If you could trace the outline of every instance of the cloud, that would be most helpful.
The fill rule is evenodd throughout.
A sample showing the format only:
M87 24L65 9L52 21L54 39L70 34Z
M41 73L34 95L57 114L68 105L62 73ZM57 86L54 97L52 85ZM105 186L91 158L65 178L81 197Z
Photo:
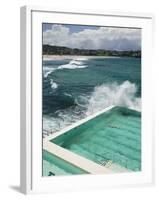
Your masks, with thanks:
M141 49L141 30L139 29L117 28L104 27L100 27L97 29L85 29L79 32L74 32L72 33L68 27L62 25L58 25L54 24L53 26L52 24L52 29L44 31L43 34L43 43L46 44L60 46L66 46L72 48L93 49L97 49L118 50L137 50Z

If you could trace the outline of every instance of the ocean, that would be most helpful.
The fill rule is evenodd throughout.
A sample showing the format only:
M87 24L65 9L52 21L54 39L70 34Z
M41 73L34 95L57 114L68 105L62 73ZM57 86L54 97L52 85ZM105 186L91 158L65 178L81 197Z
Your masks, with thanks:
M77 59L67 59L55 60L43 60L43 137L45 137L48 131L53 133L86 117L111 105L119 106L129 108L141 112L141 58L121 57L98 57L87 58L79 56Z

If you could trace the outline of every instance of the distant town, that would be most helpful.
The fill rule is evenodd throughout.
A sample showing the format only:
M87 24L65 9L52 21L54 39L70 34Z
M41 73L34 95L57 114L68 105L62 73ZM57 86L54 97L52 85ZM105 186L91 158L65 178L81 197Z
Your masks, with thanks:
M133 51L134 50L126 51L108 50L100 49L95 50L93 49L86 49L70 48L62 46L55 46L47 45L43 45L43 55L75 55L92 56L111 56L124 57L128 57L141 58L141 50Z

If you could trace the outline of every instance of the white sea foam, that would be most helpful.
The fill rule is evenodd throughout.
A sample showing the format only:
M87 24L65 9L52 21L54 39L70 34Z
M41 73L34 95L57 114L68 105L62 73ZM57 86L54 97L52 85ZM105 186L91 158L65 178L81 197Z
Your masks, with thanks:
M50 67L46 66L43 66L44 77L47 78L49 74L50 74L56 70L61 69L73 69L84 68L89 67L82 62L89 59L85 58L81 58L83 57L72 60L67 64L61 65L56 68L53 68L49 66Z
M52 133L60 130L72 124L85 117L86 116L83 116L82 117L82 113L83 115L85 114L81 112L78 108L76 108L73 110L70 108L69 108L65 110L60 110L56 112L57 116L58 117L52 117L44 116L43 119L43 129L48 131Z
M69 65L70 64L75 65L73 64L78 65L82 65L82 62L78 60L74 60L70 61Z
M77 59L79 60L72 60L67 64L59 66L58 69L72 69L85 68L89 66L83 64L82 59L81 60Z
M43 117L43 129L49 131L53 130L54 132L60 129L60 120L61 119L52 117L44 116Z
M89 115L105 108L112 105L128 107L129 108L139 111L141 110L141 98L137 98L136 96L137 88L135 84L128 81L126 81L119 85L117 83L109 84L105 84L98 86L95 87L94 91L91 96L89 100L87 112L87 115Z
M67 96L72 97L72 95L68 93L65 92L64 95Z
M50 79L50 84L52 89L57 89L58 88L58 84L53 81L53 79Z
M128 81L126 81L121 84L114 83L112 84L103 84L94 88L94 90L90 96L82 95L76 98L75 101L77 105L77 106L63 110L56 111L57 117L44 117L43 125L44 129L48 130L52 130L54 132L58 131L64 128L69 125L73 124L79 120L84 118L92 114L112 105L127 107L138 111L141 111L141 98L137 98L136 96L137 88L135 84ZM70 94L66 94L64 95L68 95Z
M44 68L43 66L44 77L47 78L49 74L50 74L57 69L45 66Z
M48 71L44 72L44 77L47 78L50 73L51 75L52 71L51 69L50 71Z
M78 57L74 59L77 61L85 61L90 59L90 57Z

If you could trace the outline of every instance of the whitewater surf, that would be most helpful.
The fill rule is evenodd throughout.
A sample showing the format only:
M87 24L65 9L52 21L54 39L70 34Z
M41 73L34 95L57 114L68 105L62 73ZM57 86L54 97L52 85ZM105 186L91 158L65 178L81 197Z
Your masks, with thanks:
M43 78L43 129L50 131L55 132L84 118L103 109L112 105L126 107L141 112L141 67L140 69L141 60L132 58L103 58L81 59L80 58L71 60L67 59L61 60L48 60L43 61L43 70L44 68Z

